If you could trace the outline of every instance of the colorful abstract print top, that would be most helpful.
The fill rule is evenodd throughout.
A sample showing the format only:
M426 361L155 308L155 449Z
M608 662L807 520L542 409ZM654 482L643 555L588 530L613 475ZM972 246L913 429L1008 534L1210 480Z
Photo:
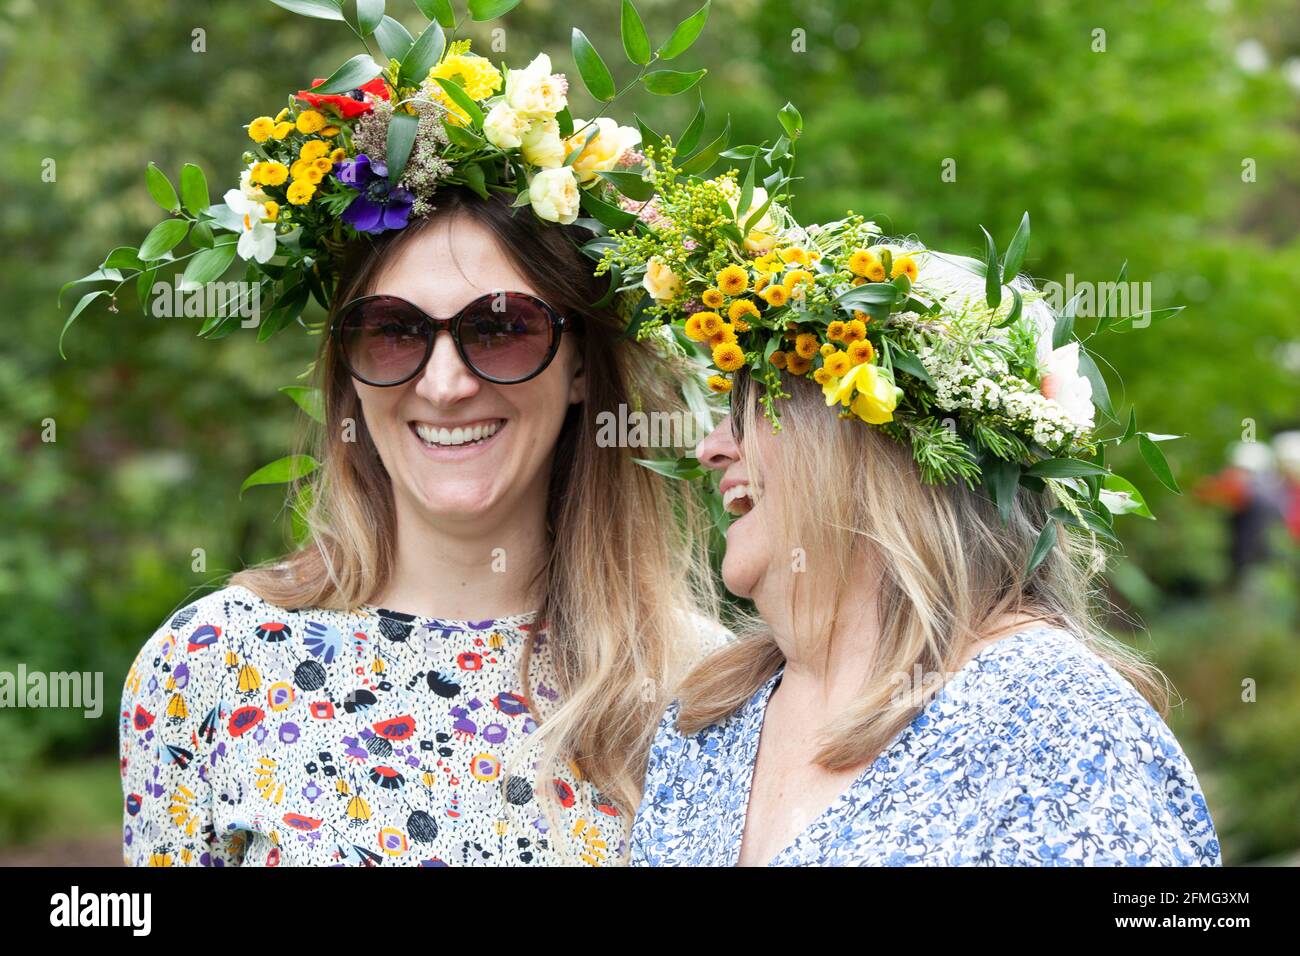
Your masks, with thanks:
M237 585L207 595L174 615L147 641L130 670L123 690L120 732L125 861L138 866L314 865L597 865L616 862L624 856L626 819L571 766L553 781L565 840L556 839L534 793L535 723L520 683L521 654L531 641L530 680L539 705L559 697L545 627L534 628L533 614L476 622L423 618L367 607L351 612L280 609Z
M1220 847L1199 782L1184 752L1161 717L1116 670L1064 630L1038 626L994 642L959 670L847 789L769 863L773 865L829 865L1222 866ZM767 702L782 676L779 670L730 718L685 737L676 730L677 703L669 707L652 746L645 795L632 826L631 865L735 865L739 857L752 778Z

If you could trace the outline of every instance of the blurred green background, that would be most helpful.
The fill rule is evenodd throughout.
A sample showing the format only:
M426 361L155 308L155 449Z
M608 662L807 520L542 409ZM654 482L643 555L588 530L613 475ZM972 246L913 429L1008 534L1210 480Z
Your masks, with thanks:
M290 450L298 412L278 390L303 368L314 343L292 330L260 345L246 332L212 344L195 338L198 320L143 317L130 296L115 315L95 303L69 332L65 362L55 345L73 295L56 307L59 285L93 270L112 246L137 243L160 216L143 183L149 160L173 176L187 160L205 168L214 198L237 183L245 124L361 49L342 24L298 18L266 1L8 0L0 7L0 66L8 107L0 225L5 332L0 350L0 670L103 671L105 713L95 721L68 710L8 709L0 713L0 862L118 861L119 796L116 752L119 692L132 656L157 625L197 589L285 549L289 530L278 486L236 494L247 473ZM1141 406L1140 428L1189 436L1164 447L1185 490L1222 470L1232 442L1300 427L1300 10L1292 0L1067 2L716 0L703 38L672 67L711 69L702 87L714 132L729 111L738 143L776 138L776 109L790 99L804 114L795 215L805 223L854 211L952 250L981 256L980 223L1004 244L1026 209L1034 222L1027 270L1043 280L1112 281L1127 258L1130 279L1151 282L1157 306L1186 305L1182 315L1107 341L1110 388L1120 410ZM1267 555L1247 566L1232 555L1228 510L1191 493L1175 498L1147 475L1125 446L1116 469L1135 477L1160 520L1124 519L1126 554L1109 577L1119 616L1110 625L1164 668L1183 698L1169 720L1199 771L1229 864L1300 861L1300 555L1279 521L1266 527ZM527 0L503 20L468 28L478 50L520 67L542 48L571 76L574 115L591 112L567 49L570 26L580 25L624 81L616 0ZM695 105L691 95L664 100L636 91L615 113L678 133ZM695 8L695 0L636 0L656 43ZM417 32L425 22L409 0L388 0L389 12ZM504 28L505 54L489 54L491 30ZM205 550L206 570L193 571L194 548ZM955 182L942 177L945 159L955 161ZM41 440L52 419L56 441Z

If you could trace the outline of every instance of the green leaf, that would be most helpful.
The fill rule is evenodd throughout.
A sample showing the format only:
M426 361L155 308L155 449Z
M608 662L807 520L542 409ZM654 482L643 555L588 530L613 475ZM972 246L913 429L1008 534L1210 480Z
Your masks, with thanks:
M707 21L710 5L707 1L700 9L677 25L666 43L661 46L657 52L660 57L666 60L674 58L687 50L693 44L700 34Z
M477 134L463 126L455 124L444 118L443 123L444 130L452 143L465 149L476 150L484 146L485 140Z
M144 263L139 257L137 249L133 247L121 246L112 250L101 265L101 269L144 269Z
M1081 517L1075 515L1064 507L1058 507L1049 511L1049 516L1058 520L1069 526L1080 528L1091 531L1101 537L1113 542L1118 542L1113 530L1103 518L1087 509L1080 509Z
M695 114L677 141L677 149L679 154L683 156L689 155L692 150L697 146L704 128L706 115L704 102L702 96L699 100Z
M158 205L169 213L176 211L179 205L177 194L169 179L155 163L149 162L146 171L146 179L148 191Z
M138 254L141 260L148 262L160 258L183 240L189 230L189 222L182 219L168 219L156 225L149 233L139 248Z
M1030 236L1030 221L1028 212L1025 212L1020 224L1009 245L1004 257L1002 265L1002 280L1004 284L1010 284L1018 275L1026 252Z
M322 94L337 94L346 93L361 86L382 73L382 67L366 54L360 54L350 59L336 70L321 84L312 87L310 92Z
M454 80L437 76L436 81L452 100L466 112L474 129L482 129L485 117L479 105L474 101L465 88Z
M1078 353L1079 372L1088 379L1092 387L1092 401L1094 405L1110 418L1114 418L1115 414L1104 377L1093 359L1086 349L1080 346Z
M629 61L637 65L646 65L650 60L650 48L648 36L641 18L630 0L622 0L620 27L621 37L625 53Z
M728 145L731 129L730 117L728 113L723 131L712 141L683 162L679 163L678 167L681 172L689 175L702 173L715 163L724 148Z
M1056 320L1053 331L1052 344L1053 349L1061 348L1070 342L1073 337L1074 322L1077 308L1083 294L1081 290L1066 305Z
M278 6L295 13L305 16L314 18L343 21L344 18L339 4L330 0L271 0Z
M985 482L996 505L1003 525L1008 523L1019 481L1020 467L1018 463L1001 459L996 459L984 468ZM897 352L895 352L895 361L897 366Z
M505 14L519 4L520 0L469 0L468 7L472 20L480 22L490 20Z
M1057 525L1055 520L1049 520L1041 532L1032 551L1026 566L1025 574L1027 578L1043 562L1057 541Z
M233 241L200 252L189 259L181 279L181 288L187 290L199 287L222 276L236 256L237 245Z
M384 16L373 34L385 58L400 61L406 54L414 42L414 38L402 24L390 16Z
M456 15L449 0L415 0L417 8L430 20L435 20L446 29L454 29L456 25ZM475 6L471 4L471 9Z
M611 229L625 229L631 227L637 220L637 216L633 213L627 212L598 198L590 190L582 190L580 199L581 207L601 222Z
M436 20L430 22L401 60L399 71L400 81L417 86L426 79L431 69L442 58L446 44L445 35L441 25Z
M320 389L306 386L283 386L278 390L292 399L299 408L313 420L321 424L325 423L323 395Z
M1136 433L1136 409L1131 407L1129 421L1124 433L1117 443L1122 444L1126 443L1134 437Z
M1139 433L1138 438L1140 451L1144 460L1157 479L1170 490L1177 494L1182 494L1163 452L1147 433Z
M109 290L102 289L86 293L79 301L64 324L59 337L58 346L60 357L66 359L63 349L63 340L70 326L86 307L98 297L109 294Z
M642 149L653 146L656 150L663 148L663 136L659 134L645 123L640 117L634 114L634 118L638 126L641 136ZM679 148L679 155L687 150Z
M707 72L706 68L690 72L684 72L668 70L661 70L648 73L642 77L642 84L647 91L653 94L666 96L679 94L689 89L698 83Z
M803 125L802 117L799 111L791 102L787 102L778 112L778 118L791 141L797 140L802 131Z
M702 477L707 474L706 470L699 466L698 460L689 456L678 459L668 460L632 459L633 461L661 475L671 478L682 480L692 480Z
M1154 520L1153 515L1139 490L1130 482L1117 475L1108 475L1104 481L1100 496L1101 503L1112 515L1133 514Z
M1030 477L1047 478L1067 478L1084 477L1090 475L1105 475L1109 474L1106 469L1091 463L1071 458L1057 458L1038 461L1024 471Z
M355 0L356 18L356 26L359 33L363 38L373 34L384 16L385 0Z
M180 177L181 185L181 194L186 210L196 216L207 210L210 204L208 189L205 175L200 167L186 162L182 168Z
M998 255L996 245L988 231L981 225L981 229L986 239L985 277L986 281L986 300L990 309L995 309L999 306L1001 299L1001 273L998 262Z
M249 488L261 485L287 483L310 474L319 467L319 463L310 455L291 455L276 460L256 470L245 479L240 490L240 497Z
M417 132L419 120L417 116L396 111L391 114L387 129L386 144L386 157L389 186L396 186L408 162Z
M891 359L894 367L920 380L925 382L933 387L933 380L918 357L913 353L899 346L895 346L890 351Z
M616 87L611 73L595 48L580 29L573 28L571 45L573 56L583 82L593 97L601 101L610 101L616 94Z
M489 198L489 194L487 190L485 172L480 164L471 163L462 166L460 170L461 175L468 187L485 200Z
M654 184L643 179L640 173L624 171L598 171L598 175L610 182L618 189L621 194L635 201L642 202L649 200L654 193L655 189Z

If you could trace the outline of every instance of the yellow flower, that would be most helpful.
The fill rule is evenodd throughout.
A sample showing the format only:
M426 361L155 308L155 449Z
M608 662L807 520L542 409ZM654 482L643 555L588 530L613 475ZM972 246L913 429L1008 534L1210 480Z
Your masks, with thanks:
M838 378L844 375L852 366L851 360L846 352L837 350L834 354L826 357L823 364L825 369L833 376Z
M713 392L721 394L729 392L732 387L732 382L728 379L722 376L716 375L710 375L707 380L707 385Z
M722 292L715 288L708 288L701 295L701 301L711 309L716 309L722 306L724 300L724 296Z
M870 424L880 424L892 420L892 413L903 393L877 365L864 363L853 367L841 378L833 379L823 384L823 392L828 406L838 403L844 406L851 406L852 413Z
M449 120L458 125L466 125L469 120L468 113L452 101L435 79L440 78L459 81L472 100L480 101L490 96L500 88L502 81L501 72L486 58L473 54L448 54L428 72L429 82L425 88L450 111Z
M317 133L327 125L325 117L319 112L315 110L305 110L297 116L295 124L298 131L306 135Z
M837 351L835 346L829 343L825 343L820 346L819 352L824 358L833 354Z
M278 217L279 209L279 204L272 200L268 200L263 204L265 212L265 220L272 221Z
M817 353L818 347L818 341L817 336L811 333L802 333L796 336L795 345L795 350L799 357L806 359L810 359Z
M335 149L329 154L329 158L332 164L342 162L346 159L346 150L340 147Z
M779 284L771 284L764 289L761 294L763 299L770 305L774 307L780 307L786 304L789 298L789 294L785 287Z
M597 179L598 173L613 170L628 151L636 148L641 142L640 131L634 128L620 125L609 117L599 117L591 121L597 131L593 139L591 125L574 117L574 134L564 141L563 151L565 155L575 150L581 150L571 163L580 183L586 184Z
M723 372L735 371L744 365L744 354L742 349L735 343L728 342L715 346L712 351L713 364Z
M250 176L253 182L263 185L269 185L274 186L282 184L288 177L289 173L285 166L279 162L269 161L263 161L254 164L251 171Z
M860 310L854 310L853 314L853 318L867 325L871 320L869 314Z
M703 311L695 314L699 320L701 332L707 337L710 338L718 333L724 327L724 323L720 315L715 312L709 311Z
M866 274L866 278L870 281L875 282L880 282L885 280L886 275L883 263L876 261L868 266Z
M700 323L699 315L695 314L690 316L684 324L684 331L688 338L694 341L703 341L708 337L703 334Z
M786 263L794 263L801 266L807 265L809 260L807 252L799 247L789 247L778 251L780 258Z
M329 152L329 146L322 140L310 140L302 145L298 157L304 160L311 161L324 156Z
M827 369L823 367L815 370L812 377L817 384L825 385L830 380L831 376Z
M755 259L753 265L757 271L767 273L776 273L782 271L784 266L780 259L780 257L773 253L767 253Z
M275 120L268 116L260 116L249 123L247 129L249 137L257 142L264 142L272 135L275 124Z
M848 261L848 266L851 272L858 276L869 277L869 270L873 264L879 264L879 260L871 251L858 249L851 254Z
M805 375L811 367L811 360L798 355L790 355L787 359L786 371L794 375Z
M647 263L643 284L652 297L658 300L667 300L676 296L681 291L681 281L671 268L658 257L652 257ZM573 188L577 188L575 179Z
M300 176L295 177L295 181L305 181L314 185L320 183L324 175L322 171L314 164L309 164L304 167Z
M856 318L846 323L846 329L843 336L843 341L850 343L862 340L866 335L866 331L865 324Z
M281 109L274 118L274 122L278 124L284 121L289 112L289 108L286 107Z
M756 277L754 282L753 289L756 294L764 290L771 280L771 276L767 274L763 274Z
M320 131L321 136L332 137L336 135L340 132L340 127L333 125L324 126Z
M275 124L272 135L276 140L282 140L295 129L294 123L286 121L280 121Z
M746 299L737 299L731 303L728 309L728 318L734 323L739 321L743 321L746 316L751 316L757 319L760 315L759 309L752 300Z
M720 289L728 296L737 296L747 289L749 277L747 272L742 266L732 265L721 270L717 275L717 282Z
M779 369L785 369L787 362L787 354L783 351L777 350L771 353L769 360L770 364Z
M829 323L827 331L828 338L832 341L842 341L847 327L846 323L840 320L835 320Z
M315 186L310 182L303 179L297 179L289 187L287 191L287 198L290 203L297 205L302 205L308 203L312 197L315 191Z
M901 274L905 274L914 283L918 273L918 269L913 259L909 256L904 255L898 257L893 260L891 272L891 277L896 277Z
M736 332L744 332L749 331L751 327L748 322L747 322L742 319L735 319L733 322L733 326Z
M322 156L313 161L313 166L324 175L331 172L334 164L332 160L327 156Z
M848 346L847 353L855 364L859 364L872 361L875 355L875 351L873 346L870 341L864 339L859 341L855 341Z
M715 347L722 344L730 342L732 343L736 342L736 337L734 329L729 325L724 324L719 331L709 338L710 345Z
M803 269L795 269L788 272L783 280L783 285L792 293L796 286L804 284L811 284L814 278L811 272Z

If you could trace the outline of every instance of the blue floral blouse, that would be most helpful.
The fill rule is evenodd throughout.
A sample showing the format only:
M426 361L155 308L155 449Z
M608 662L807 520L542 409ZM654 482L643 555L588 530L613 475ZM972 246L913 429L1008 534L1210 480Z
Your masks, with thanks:
M1157 713L1118 672L1065 630L1037 625L989 645L957 672L842 795L770 861L770 865L1179 865L1222 866L1219 843L1199 782L1178 741ZM779 670L732 717L686 737L676 731L677 702L664 715L651 750L645 794L631 829L631 865L733 866L739 857L752 777L767 703L782 674Z

